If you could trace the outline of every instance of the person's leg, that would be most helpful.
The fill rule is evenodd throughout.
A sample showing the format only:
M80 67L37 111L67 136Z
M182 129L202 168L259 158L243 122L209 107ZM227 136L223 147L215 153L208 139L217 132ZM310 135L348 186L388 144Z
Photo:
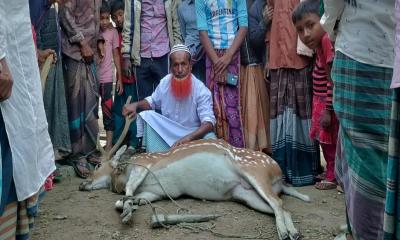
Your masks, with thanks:
M64 76L66 88L66 93L70 134L72 149L72 155L70 158L78 176L85 178L90 175L90 167L87 162L86 156L95 150L98 131L98 113L98 85L95 78L95 73L93 69L82 62L77 61L64 55Z
M106 132L106 148L105 146L106 152L110 150L112 146L112 140L114 128L114 124L112 112L111 111L113 103L112 94L112 83L104 83L100 85L101 104L103 116L103 120L104 128Z
M151 95L153 91L153 80L154 82L153 75L151 69L151 67L153 63L152 59L146 58L141 58L141 65L136 67L136 76L138 91L139 96L138 97L139 100L142 100L147 97Z
M205 85L206 81L206 74L205 61L205 57L202 58L192 66L192 71L193 75L203 82Z
M153 75L152 83L153 91L157 87L161 79L165 77L168 73L168 54L165 55L159 58L153 58L153 63L151 66L151 71Z

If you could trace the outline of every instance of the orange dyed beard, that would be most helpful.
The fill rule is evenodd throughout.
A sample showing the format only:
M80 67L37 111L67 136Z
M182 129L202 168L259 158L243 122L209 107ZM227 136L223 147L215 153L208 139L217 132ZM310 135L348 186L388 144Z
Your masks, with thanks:
M183 78L177 78L173 76L171 80L171 87L173 96L179 100L187 98L191 94L192 90L192 81L191 74L187 74L189 75Z

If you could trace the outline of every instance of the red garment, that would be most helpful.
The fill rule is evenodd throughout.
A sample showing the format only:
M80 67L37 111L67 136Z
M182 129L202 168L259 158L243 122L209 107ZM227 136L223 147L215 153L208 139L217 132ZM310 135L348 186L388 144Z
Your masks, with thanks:
M135 78L133 73L130 78L127 78L123 73L122 76L122 83L125 84L131 84L135 82ZM119 39L119 47L120 53L121 67L122 67L124 63L123 62L124 59L123 58L121 50L122 50L122 33L120 32L118 33Z
M326 144L320 143L321 148L324 155L324 158L327 164L326 167L326 176L325 180L327 181L334 182L335 180L335 162L336 148L336 144Z
M299 4L300 0L268 0L268 6L274 7L274 11L269 38L270 49L269 62L269 68L272 70L281 68L298 69L303 69L308 65L310 60L308 57L300 56L297 53L297 41L298 37L297 32L293 23L291 15L295 7Z
M339 123L334 112L331 110L331 127L327 130L321 127L320 123L323 113L326 109L326 97L322 97L313 95L312 118L310 133L311 139L317 140L321 143L330 144L336 144L339 126Z
M325 33L321 41L320 47L316 49L316 59L315 64L312 75L313 77L313 92L314 96L326 97L327 109L332 109L333 84L328 79L327 70L327 66L333 62L334 56L334 49L327 33Z

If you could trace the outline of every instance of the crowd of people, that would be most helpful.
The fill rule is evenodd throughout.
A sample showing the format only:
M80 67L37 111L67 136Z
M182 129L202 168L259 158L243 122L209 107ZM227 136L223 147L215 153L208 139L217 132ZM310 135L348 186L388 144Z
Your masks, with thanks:
M320 190L339 189L344 192L348 231L344 239L400 239L400 213L399 209L400 179L400 0L113 0L29 0L15 0L0 4L0 239L27 238L36 212L38 200L58 176L54 158L72 165L78 176L86 179L102 157L96 149L99 136L99 105L101 110L106 137L105 151L110 151L121 135L127 117L136 119L130 126L124 141L132 152L160 152L198 139L221 138L237 148L249 148L269 154L280 164L286 182L295 186L313 185ZM320 150L326 162L326 171L321 165Z

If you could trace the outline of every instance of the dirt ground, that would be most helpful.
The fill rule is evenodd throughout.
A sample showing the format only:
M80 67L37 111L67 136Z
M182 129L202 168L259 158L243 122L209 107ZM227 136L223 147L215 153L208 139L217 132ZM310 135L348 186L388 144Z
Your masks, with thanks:
M238 203L230 202L215 202L187 199L179 199L178 203L190 209L196 214L219 214L223 216L211 222L192 225L206 229L210 229L225 236L234 235L230 237L224 238L220 235L215 235L207 231L197 231L185 229L176 226L169 229L150 229L150 220L152 213L150 206L142 206L134 213L133 224L129 225L123 225L118 213L114 208L114 203L122 196L114 194L107 190L101 190L89 192L81 192L77 190L82 179L72 176L64 178L62 182L57 184L53 190L46 195L40 207L39 215L35 223L35 228L32 235L32 240L53 239L69 239L78 240L111 239L116 240L139 239L226 239L233 239L234 236L251 239L277 239L276 226L273 216L263 214L250 209ZM345 223L343 196L335 190L327 191L319 191L310 186L297 189L302 192L309 195L312 199L312 203L306 203L289 196L283 196L284 206L291 213L295 225L301 233L304 239L332 239L338 234L340 225ZM165 200L154 203L154 205L163 208L171 214L175 213L177 208L171 201Z

